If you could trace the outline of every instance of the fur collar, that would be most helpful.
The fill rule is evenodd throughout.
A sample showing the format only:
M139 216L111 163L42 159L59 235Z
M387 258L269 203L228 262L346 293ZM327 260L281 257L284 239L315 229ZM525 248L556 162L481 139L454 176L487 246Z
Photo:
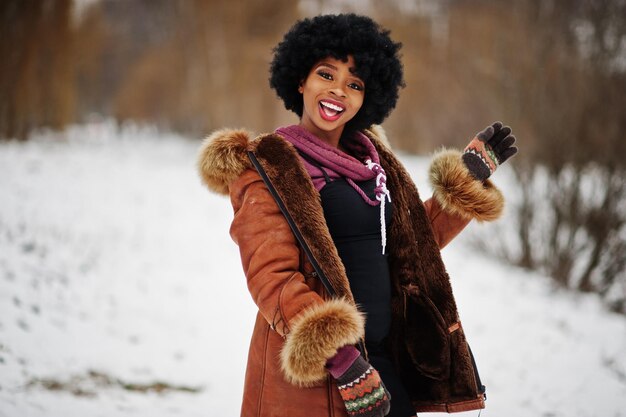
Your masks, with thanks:
M202 144L198 155L197 166L200 176L205 185L213 192L224 195L228 195L228 185L237 178L247 169L253 168L248 158L247 151L251 149L250 143L252 135L249 131L238 129L223 129L214 132L205 139Z
M247 151L255 150L262 138L279 135L261 135L255 139L251 132L243 129L221 129L210 134L202 143L198 157L197 166L203 183L213 192L224 195L228 195L228 185L237 178L247 169L251 169L252 167L247 155ZM386 134L381 126L374 125L364 132L367 136L388 148L389 144Z

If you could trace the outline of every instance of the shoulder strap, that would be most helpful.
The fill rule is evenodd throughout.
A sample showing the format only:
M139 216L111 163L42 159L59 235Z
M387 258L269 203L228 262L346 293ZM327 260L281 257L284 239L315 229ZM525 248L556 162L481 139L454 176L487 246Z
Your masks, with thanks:
M285 205L257 158L253 151L248 151L248 157L261 177L280 209L287 221L291 229L313 267L317 275L321 281L329 295L332 297L336 297L336 292L329 281L324 272L312 253L302 234L287 210Z
M296 149L300 157L319 169L322 173L324 177L326 184L330 184L331 180L328 174L324 168L316 161L312 158L300 151L300 150Z

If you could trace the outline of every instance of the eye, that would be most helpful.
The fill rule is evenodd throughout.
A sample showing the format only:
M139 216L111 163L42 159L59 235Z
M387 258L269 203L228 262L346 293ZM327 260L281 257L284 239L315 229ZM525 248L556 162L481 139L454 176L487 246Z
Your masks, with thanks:
M353 89L359 91L363 91L364 89L364 87L360 84L356 83L352 82L354 83L350 83L348 86Z
M332 80L333 79L331 74L325 71L321 70L316 73L323 78L328 80Z

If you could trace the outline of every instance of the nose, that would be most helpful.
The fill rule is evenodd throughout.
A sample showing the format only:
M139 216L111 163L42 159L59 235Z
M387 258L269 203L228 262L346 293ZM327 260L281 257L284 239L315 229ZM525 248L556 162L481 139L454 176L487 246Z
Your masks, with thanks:
M334 95L343 98L347 97L346 93L341 83L335 83L331 88L329 92Z

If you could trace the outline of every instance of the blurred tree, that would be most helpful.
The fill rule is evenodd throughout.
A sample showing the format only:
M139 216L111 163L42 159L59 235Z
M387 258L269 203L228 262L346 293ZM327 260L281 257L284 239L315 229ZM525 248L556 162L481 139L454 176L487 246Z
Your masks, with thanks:
M278 121L276 108L280 104L273 99L267 81L271 49L281 35L279 27L287 28L297 17L297 4L288 0L254 1L197 1L168 2L172 15L172 36L160 44L144 50L136 59L122 83L115 100L115 114L118 119L154 121L163 126L200 135L223 125L246 125L254 129L263 130L271 129Z
M0 3L0 53L3 59L0 71L0 137L25 139L32 129L42 127L60 128L74 119L75 97L73 65L73 38L71 30L71 0L5 0Z
M167 0L144 0L122 1L102 0L91 4L81 12L77 19L75 32L77 57L76 59L79 109L79 118L82 122L94 112L107 117L113 115L115 108L115 98L126 81L140 57L154 48L160 48L173 36L176 16L174 3ZM154 87L168 80L157 80Z
M516 245L504 244L504 256L520 266L547 271L560 285L601 294L616 311L626 312L626 158L626 145L623 140L626 118L622 110L626 107L626 68L618 66L626 57L626 3L618 1L547 1L527 0L516 2L515 9L521 20L510 25L503 13L494 22L507 22L493 61L500 71L494 72L492 91L500 92L496 102L501 104L503 113L523 140L523 151L514 167L523 198L515 206L519 239Z

